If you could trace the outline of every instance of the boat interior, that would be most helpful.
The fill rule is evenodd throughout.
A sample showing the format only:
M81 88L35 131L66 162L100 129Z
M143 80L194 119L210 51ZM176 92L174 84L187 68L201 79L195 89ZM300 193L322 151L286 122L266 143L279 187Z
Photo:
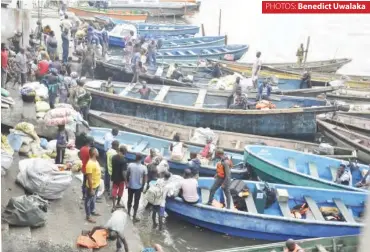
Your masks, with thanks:
M177 87L165 86L157 86L151 85L151 88L157 93L151 92L149 100L161 102L169 104L187 106L193 106L199 108L205 108L226 109L229 94L221 91L215 91L204 89L186 89ZM271 96L271 102L275 105L277 109L310 107L317 106L325 106L327 101L313 98L307 98L288 96ZM115 85L114 91L117 94L134 98L140 98L138 90L143 86L139 84L133 85ZM248 96L248 101L250 104L250 108L255 108L256 100L255 93Z
M337 171L342 161L340 160L322 156L308 154L287 149L276 148L272 147L256 146L247 146L248 150L252 153L259 158L263 159L272 164L283 168L288 169L294 172L300 173L311 176L317 178L333 182L336 178ZM351 168L352 178L352 186L354 186L364 178L368 169L365 165L357 164L359 165L354 164L354 166L359 166Z
M247 208L249 213L275 216L289 218L295 218L291 211L300 207L306 202L309 209L302 215L302 219L314 221L327 221L319 209L324 207L337 208L342 215L344 219L343 221L352 224L360 222L364 210L364 206L366 198L366 194L362 193L356 193L352 194L349 192L338 193L338 191L322 190L314 188L307 188L270 184L266 184L255 182L245 181L245 185L248 190L248 196L244 198ZM200 198L203 204L207 203L209 197L210 189L213 184L213 178L199 178L198 182ZM225 205L225 195L221 188L216 191L212 206L216 208L223 208ZM263 189L267 186L276 190L276 199L269 207L265 208L267 199ZM232 205L232 209L236 210Z
M120 131L116 138L120 143L125 145L130 153L141 153L147 156L150 152L150 149L157 149L160 154L165 158L169 160L171 159L171 154L169 149L172 142L166 140L155 138L148 136L132 133L128 132ZM104 137L106 133L111 131L110 129L102 128L96 128L92 127L90 133L94 138L95 142L102 144L104 143ZM187 145L184 149L183 157L182 160L172 161L175 162L184 163L188 163L189 158L191 152L200 153L202 149L202 147ZM226 155L232 159L235 169L242 166L239 164L243 164L243 156L242 154L226 152ZM202 166L208 166L215 167L218 160L214 160L210 161L202 159ZM173 135L177 134L175 131Z

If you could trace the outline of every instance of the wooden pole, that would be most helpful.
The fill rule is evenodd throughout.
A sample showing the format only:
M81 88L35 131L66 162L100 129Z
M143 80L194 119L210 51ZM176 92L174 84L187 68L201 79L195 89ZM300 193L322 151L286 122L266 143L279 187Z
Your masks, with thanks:
M228 37L229 36L225 35L225 45L228 45Z
M307 59L307 56L309 48L310 42L310 36L308 36L307 41L306 47L304 60L303 65L303 71L305 71L305 67Z
M221 31L221 21L222 15L222 11L220 8L219 13L219 27L218 34L220 37Z
M205 36L205 31L204 24L201 24L202 36Z

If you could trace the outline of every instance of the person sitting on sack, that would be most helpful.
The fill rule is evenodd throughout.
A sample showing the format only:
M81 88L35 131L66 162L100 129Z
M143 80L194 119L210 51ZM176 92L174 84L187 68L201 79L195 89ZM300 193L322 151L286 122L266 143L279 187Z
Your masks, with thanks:
M176 133L173 138L174 142L170 144L171 159L174 160L179 161L183 160L184 154L184 148L186 148L186 145L181 142L180 137L178 133Z

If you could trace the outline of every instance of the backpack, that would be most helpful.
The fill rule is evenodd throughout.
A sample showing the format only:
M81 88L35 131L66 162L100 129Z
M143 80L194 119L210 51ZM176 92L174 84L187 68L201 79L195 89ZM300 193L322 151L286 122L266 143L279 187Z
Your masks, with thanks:
M150 186L145 195L148 202L153 205L160 205L162 199L163 193L163 189L157 184Z
M265 209L269 208L276 200L276 189L272 188L267 184L269 183L265 183L265 186L263 190L265 192L266 196L266 200Z

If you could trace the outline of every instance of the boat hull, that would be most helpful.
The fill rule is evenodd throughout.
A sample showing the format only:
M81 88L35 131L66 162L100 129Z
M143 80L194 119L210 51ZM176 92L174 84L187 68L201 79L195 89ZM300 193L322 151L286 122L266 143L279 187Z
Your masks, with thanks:
M89 89L92 95L91 109L107 112L114 112L120 114L132 116L195 127L209 127L215 130L219 130L251 134L271 136L276 136L301 139L304 138L313 138L317 127L315 118L316 114L329 112L335 109L332 107L304 108L295 108L284 110L274 110L266 111L254 110L248 111L226 110L218 110L214 112L208 109L194 110L190 107L180 106L172 106L169 104L147 101L144 102L139 99L132 99L102 92L93 89Z
M360 161L366 163L364 164L369 164L370 162L370 149L366 148L366 146L361 146L350 139L346 137L335 131L335 129L331 129L327 127L326 127L324 122L318 121L318 127L321 132L326 136L333 140L336 144L338 146L356 149L357 156Z
M116 13L112 12L101 12L93 10L86 10L77 8L69 7L68 7L67 11L73 12L76 16L87 17L93 17L97 15L102 15L103 13L106 17L113 18L119 20L135 22L145 22L147 19L148 14L119 14L117 11Z
M166 208L169 212L197 226L200 226L214 231L232 236L263 240L276 241L285 241L290 238L297 239L301 239L348 235L356 235L360 233L361 224L357 223L342 223L302 219L298 220L293 218L276 217L271 215L237 211L224 209L220 209L200 203L194 205L186 204L179 198L171 199L166 200ZM308 195L316 199L320 198L322 201L335 198L341 191L329 191L303 188L298 190L301 195ZM203 189L209 189L213 182L213 179L203 178L199 178L199 187ZM215 199L223 203L223 199L217 191ZM251 191L250 198L255 192L253 186L248 183L248 187ZM361 199L356 197L352 200L359 200L366 199L366 194L362 193ZM290 186L274 185L278 189L288 188ZM349 194L344 197L351 197L353 192L342 192ZM203 203L207 199L202 197L202 191L200 195ZM356 201L355 205L364 204ZM288 189L289 197L292 192Z

